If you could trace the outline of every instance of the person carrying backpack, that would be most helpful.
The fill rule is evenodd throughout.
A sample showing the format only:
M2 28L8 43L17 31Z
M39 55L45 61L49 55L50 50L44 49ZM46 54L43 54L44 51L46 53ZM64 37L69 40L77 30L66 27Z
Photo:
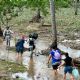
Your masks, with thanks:
M59 49L58 49L56 45L53 45L49 48L51 49L50 52L48 59L48 65L50 60L51 59L53 71L54 72L54 76L55 76L59 73L57 71L59 64L60 66L61 60L61 53Z
M33 38L35 41L38 37L38 34L34 32L30 34L29 33L29 38Z
M13 32L8 28L10 27L6 27L6 28L3 33L3 36L6 41L6 45L9 46L10 46L11 35Z
M34 39L33 38L29 38L29 49L31 52L31 58L33 54L33 50L35 49Z

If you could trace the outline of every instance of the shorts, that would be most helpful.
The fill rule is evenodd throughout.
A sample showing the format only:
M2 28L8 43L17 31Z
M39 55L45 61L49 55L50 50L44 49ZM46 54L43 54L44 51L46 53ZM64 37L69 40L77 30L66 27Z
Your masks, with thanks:
M60 64L55 64L57 65L52 65L53 69L53 70L57 70L59 65Z
M65 66L64 71L65 74L68 73L72 74L72 69L73 71L72 66Z
M30 45L29 47L29 51L33 51L35 49L35 45Z
M20 49L19 47L16 47L16 52L23 54L24 49Z

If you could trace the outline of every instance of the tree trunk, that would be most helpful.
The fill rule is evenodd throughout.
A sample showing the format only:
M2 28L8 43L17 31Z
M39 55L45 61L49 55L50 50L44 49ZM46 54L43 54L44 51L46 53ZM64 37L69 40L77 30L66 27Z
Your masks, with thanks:
M38 7L35 17L34 15L30 22L40 22L41 18L40 9Z
M38 7L37 11L37 15L36 15L39 20L41 17L40 13L40 9Z
M54 0L49 0L50 2L50 6L51 16L52 20L51 18L52 28L53 41L52 44L53 44L57 46L57 34L56 25L55 12L55 4Z
M0 28L0 37L4 36L3 35L3 33L1 27Z
M78 4L79 0L75 0L75 15L77 15L78 11Z

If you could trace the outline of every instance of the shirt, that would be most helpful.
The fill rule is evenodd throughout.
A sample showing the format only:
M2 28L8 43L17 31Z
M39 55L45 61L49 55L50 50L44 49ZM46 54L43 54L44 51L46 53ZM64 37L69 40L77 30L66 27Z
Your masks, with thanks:
M24 40L22 38L18 43L17 41L16 47L19 47L20 49L24 49L24 45L22 44L24 44Z
M72 58L68 56L68 58L67 56L64 60L65 62L65 66L72 66Z
M60 62L60 59L55 59L54 56L55 53L54 50L51 50L50 53L52 57L52 64L57 63L55 62ZM61 55L60 51L61 50L56 50L60 53Z

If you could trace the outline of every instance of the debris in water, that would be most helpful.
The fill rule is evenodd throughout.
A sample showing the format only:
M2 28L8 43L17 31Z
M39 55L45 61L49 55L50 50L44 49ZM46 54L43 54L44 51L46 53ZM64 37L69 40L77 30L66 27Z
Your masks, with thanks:
M19 78L18 74L17 76L16 74L16 78Z

